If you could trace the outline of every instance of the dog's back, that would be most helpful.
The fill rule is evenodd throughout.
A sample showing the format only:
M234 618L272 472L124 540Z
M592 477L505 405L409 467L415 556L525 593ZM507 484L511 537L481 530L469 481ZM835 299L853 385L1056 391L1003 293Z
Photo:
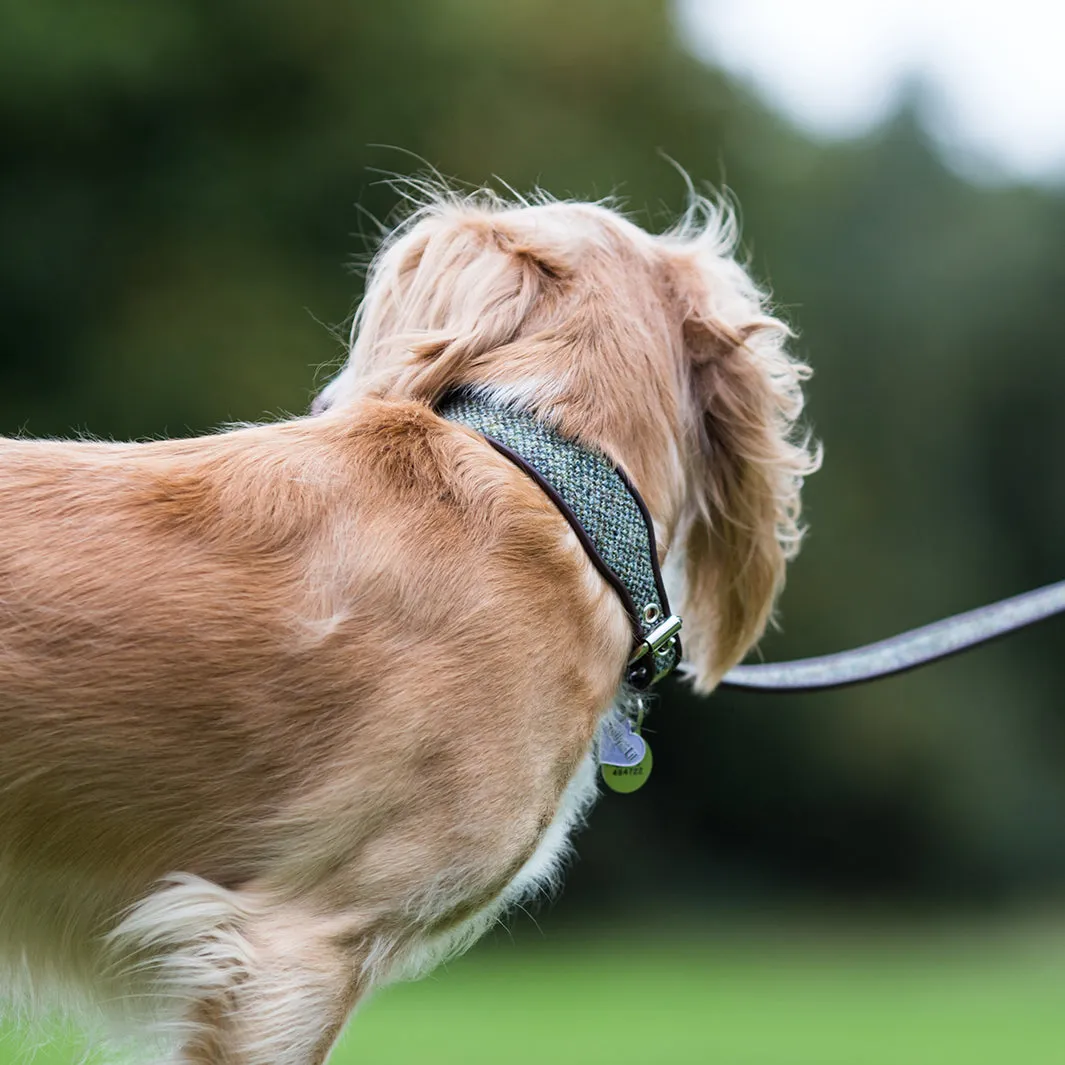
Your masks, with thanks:
M107 939L129 908L150 906L158 881L178 873L235 893L231 910L288 904L322 913L379 952L409 953L497 898L535 850L588 746L628 642L623 611L583 571L587 564L564 522L534 486L468 432L444 423L421 405L368 404L362 415L259 427L188 441L127 445L4 441L0 450L0 950L51 979L113 984L116 996L135 986L121 953L152 952L151 937L171 935L162 925L184 921L178 883L133 945ZM612 665L577 657L576 619L598 608L605 615L604 653Z

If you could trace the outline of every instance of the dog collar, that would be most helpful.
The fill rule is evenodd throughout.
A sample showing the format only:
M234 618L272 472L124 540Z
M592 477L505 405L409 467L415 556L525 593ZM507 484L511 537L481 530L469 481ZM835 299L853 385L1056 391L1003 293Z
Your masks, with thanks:
M671 672L679 662L681 618L671 613L660 571L652 521L643 500L627 475L603 454L567 438L530 413L466 392L447 395L437 409L440 416L478 431L492 447L516 465L545 492L574 531L593 564L620 597L633 625L633 649L625 674L627 682L638 690L645 690Z

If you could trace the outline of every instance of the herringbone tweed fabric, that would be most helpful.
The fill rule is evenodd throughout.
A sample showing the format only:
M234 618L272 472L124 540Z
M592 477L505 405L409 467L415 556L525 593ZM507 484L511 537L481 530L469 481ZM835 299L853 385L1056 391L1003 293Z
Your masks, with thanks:
M573 513L599 555L629 593L636 608L634 627L642 637L654 627L642 615L649 605L657 609L659 620L670 614L657 589L651 560L652 540L641 510L613 463L606 456L566 438L528 412L490 402L465 392L447 397L438 409L442 417L462 424L502 444L521 457L551 485ZM667 672L675 667L677 654L674 646L656 657L656 672Z

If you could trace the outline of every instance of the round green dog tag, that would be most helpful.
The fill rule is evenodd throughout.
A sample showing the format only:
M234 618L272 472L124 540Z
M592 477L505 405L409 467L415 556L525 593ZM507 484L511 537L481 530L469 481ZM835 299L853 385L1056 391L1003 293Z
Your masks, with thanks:
M620 793L630 793L636 791L645 783L651 772L653 760L650 746L644 737L646 748L643 758L638 764L630 766L619 766L608 764L601 764L601 770L604 781L609 788Z

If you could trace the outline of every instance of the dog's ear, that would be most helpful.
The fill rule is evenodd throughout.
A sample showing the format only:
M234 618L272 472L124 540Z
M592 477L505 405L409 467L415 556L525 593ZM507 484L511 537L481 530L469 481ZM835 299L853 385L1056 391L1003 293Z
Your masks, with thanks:
M685 589L683 607L687 669L697 689L709 691L729 668L741 660L762 635L783 581L786 560L797 551L802 532L798 524L802 478L816 468L820 457L791 439L803 403L799 384L809 371L788 356L783 345L790 333L781 322L762 314L755 303L754 312L742 326L728 326L710 312L690 309L683 327L684 348L690 374L697 442L691 476L692 497L686 536Z
M411 232L386 252L370 276L354 358L375 364L382 394L433 401L448 390L469 382L482 357L522 336L531 315L549 293L557 289L566 268L525 244L488 212L445 210L420 222Z

